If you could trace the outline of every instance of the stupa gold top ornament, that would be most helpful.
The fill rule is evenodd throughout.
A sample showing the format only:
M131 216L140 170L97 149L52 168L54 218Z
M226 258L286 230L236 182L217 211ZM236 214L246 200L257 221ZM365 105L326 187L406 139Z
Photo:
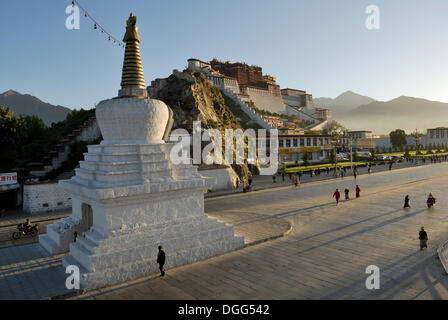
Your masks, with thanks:
M119 90L119 97L148 98L147 90L146 89L143 70L141 60L139 45L140 39L138 33L138 29L136 26L136 22L137 18L131 13L127 21L126 31L123 40L126 43L124 60L123 64L121 86L121 90Z

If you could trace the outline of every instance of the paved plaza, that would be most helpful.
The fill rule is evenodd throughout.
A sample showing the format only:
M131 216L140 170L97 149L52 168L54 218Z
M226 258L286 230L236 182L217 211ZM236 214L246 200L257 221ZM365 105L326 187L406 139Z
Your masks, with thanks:
M206 200L206 214L233 221L236 233L247 236L246 243L258 244L189 265L168 270L165 278L154 275L84 294L74 298L81 299L374 299L439 299L448 298L448 280L439 261L435 257L435 251L440 241L448 236L448 199L445 195L448 184L448 164L438 164L359 176L356 181L351 177L304 184L297 188L288 186L242 194L234 194ZM22 255L28 251L37 250L33 245L0 249L0 298L42 298L65 293L63 289L48 291L54 286L64 283L65 275L58 258L41 257L39 264L43 270L46 258L52 266L35 280L33 272L25 268L13 275L21 284L11 288L8 271L16 261L4 259L9 255L19 257L18 248L22 248ZM380 269L381 290L372 291L365 289L366 271L368 265L377 265ZM353 198L356 183L361 187L361 198L343 201L337 206L331 196L337 187L341 191L348 187ZM428 250L419 251L418 230L424 225L429 237ZM436 207L430 210L426 209L425 198L430 191L437 197ZM43 293L38 297L33 293L22 294L24 279L28 281L29 291ZM407 210L402 209L404 197L407 193L410 197L411 208ZM47 287L42 287L39 282L46 282ZM259 239L275 239L264 242ZM279 238L284 231L285 236Z

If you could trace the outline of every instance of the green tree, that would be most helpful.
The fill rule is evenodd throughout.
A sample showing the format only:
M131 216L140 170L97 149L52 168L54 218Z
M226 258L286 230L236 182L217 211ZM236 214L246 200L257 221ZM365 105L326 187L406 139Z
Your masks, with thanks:
M407 144L406 138L406 134L404 130L400 129L397 129L389 133L390 141L391 143L394 148L398 148Z
M306 166L310 165L309 159L310 161L310 156L308 152L305 152L303 155L302 161L303 159L303 165Z
M5 107L0 107L0 171L10 171L8 170L14 166L15 160L17 156L17 149L19 142L18 137L23 124L20 120L14 117L14 113Z

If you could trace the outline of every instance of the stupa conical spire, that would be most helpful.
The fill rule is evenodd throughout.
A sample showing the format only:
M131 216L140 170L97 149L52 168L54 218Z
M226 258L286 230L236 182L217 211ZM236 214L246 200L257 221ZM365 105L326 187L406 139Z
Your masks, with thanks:
M119 97L127 97L144 98L148 97L145 83L143 70L141 61L139 45L140 39L138 33L138 29L136 26L136 17L131 13L127 21L126 32L123 40L126 44L122 73L121 88L122 88L119 92Z

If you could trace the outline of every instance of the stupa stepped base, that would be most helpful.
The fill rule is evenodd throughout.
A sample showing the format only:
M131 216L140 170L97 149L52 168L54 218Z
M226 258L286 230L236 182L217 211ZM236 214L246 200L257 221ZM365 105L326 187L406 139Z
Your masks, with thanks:
M202 219L195 219L188 223L181 223L169 226L165 225L158 226L144 227L120 234L116 234L108 238L104 238L98 233L93 230L88 231L74 243L70 244L70 256L63 257L63 266L77 265L81 272L81 284L82 288L90 290L108 286L159 272L157 261L158 245L163 245L166 255L166 269L191 263L205 259L244 247L244 237L235 237L233 227L225 223L209 218L204 215Z
M70 252L70 255L63 258L63 265L77 265L81 271L81 285L86 289L93 289L107 286L158 272L156 260L159 245L163 246L166 252L166 269L194 262L244 247L244 238L235 236L233 226L208 217L204 214L204 194L215 179L202 177L191 164L174 165L170 160L170 154L173 144L115 144L107 143L88 147L88 152L71 180L60 182L61 186L69 192L72 198L72 213L70 217L48 226L47 235L41 236L39 241L46 250L52 254ZM74 231L79 235L75 243L74 239Z

